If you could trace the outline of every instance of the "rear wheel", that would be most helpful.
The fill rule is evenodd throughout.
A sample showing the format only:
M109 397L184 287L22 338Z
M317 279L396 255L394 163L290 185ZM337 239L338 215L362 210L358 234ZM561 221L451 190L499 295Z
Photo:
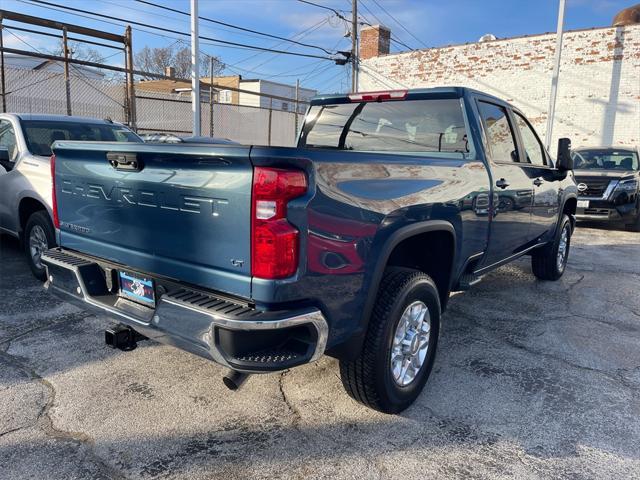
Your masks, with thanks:
M351 397L369 407L385 413L397 413L409 407L421 392L430 374L435 358L440 322L440 302L436 286L430 277L418 271L409 269L391 269L385 272L360 355L353 361L340 361L341 379L347 392Z
M50 248L54 247L56 243L54 229L52 224L46 211L37 211L30 216L26 224L24 234L24 245L28 263L35 277L43 281L46 279L46 271L44 266L41 261L41 257L44 252Z
M542 280L557 280L563 275L568 260L572 230L571 221L568 215L563 214L560 224L553 241L541 248L536 249L532 254L532 269L535 276Z

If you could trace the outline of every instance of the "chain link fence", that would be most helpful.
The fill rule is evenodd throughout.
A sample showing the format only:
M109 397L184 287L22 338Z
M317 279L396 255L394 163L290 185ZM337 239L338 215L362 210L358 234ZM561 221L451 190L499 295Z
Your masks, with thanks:
M293 146L297 136L296 127L301 124L303 115L299 115L296 124L296 113L278 110L232 104L201 102L201 135L228 139L245 144L287 146ZM136 125L139 133L171 133L185 135L192 133L192 102L183 95L167 93L150 92L136 87Z
M63 115L70 113L75 116L109 119L123 123L129 123L129 109L125 74L109 70L70 64L68 82L65 78L63 63L54 61L42 61L35 67L18 68L4 65L6 112ZM201 102L201 135L224 138L245 144L285 146L293 146L297 137L296 127L301 124L303 116L294 112L231 104ZM170 133L180 135L190 135L193 129L192 105L189 94L167 93L145 91L137 81L134 85L134 96L136 116L135 128L139 134L152 133ZM67 109L67 84L69 91L69 105ZM5 53L5 61L10 56Z

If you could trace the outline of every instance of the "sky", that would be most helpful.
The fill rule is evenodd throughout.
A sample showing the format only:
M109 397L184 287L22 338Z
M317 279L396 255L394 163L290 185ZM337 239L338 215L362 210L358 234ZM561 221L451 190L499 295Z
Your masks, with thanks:
M371 24L381 23L392 30L392 52L473 42L488 32L502 38L556 31L558 0L358 0L358 11L361 21ZM329 10L292 0L199 0L200 16L287 38L333 51L350 49L350 39L343 36L351 27ZM219 57L227 66L224 74L240 74L245 78L264 78L293 85L299 79L302 86L324 92L343 92L350 89L349 66L339 66L328 60L262 52L201 41L200 52ZM115 33L124 33L124 24L113 17L126 19L189 33L189 17L131 0L46 0L50 2L109 16L112 23L87 15L83 16L34 3L30 0L0 0L0 6L4 9L48 19L67 22ZM635 0L567 0L565 30L609 26L616 12L636 3ZM319 49L299 46L283 41L237 30L200 20L200 35L228 41L326 57L326 53ZM190 46L188 38L150 28L145 29L133 27L134 52L144 47ZM4 46L21 49L47 51L54 49L53 39L34 34L9 30L16 22L4 21L9 32L4 34ZM312 0L316 3L336 10L348 19L351 15L351 0ZM190 0L148 0L153 3L185 11L190 9ZM123 56L113 50L98 49L113 65L124 65Z

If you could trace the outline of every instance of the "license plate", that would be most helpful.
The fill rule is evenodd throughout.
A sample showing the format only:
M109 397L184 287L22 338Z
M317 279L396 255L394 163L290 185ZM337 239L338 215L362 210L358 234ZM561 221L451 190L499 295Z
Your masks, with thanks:
M120 288L121 295L132 300L147 306L151 307L155 306L155 297L153 281L152 279L146 277L142 277L130 272L120 271L119 270Z
M577 207L580 208L589 208L589 200L578 200L577 203Z

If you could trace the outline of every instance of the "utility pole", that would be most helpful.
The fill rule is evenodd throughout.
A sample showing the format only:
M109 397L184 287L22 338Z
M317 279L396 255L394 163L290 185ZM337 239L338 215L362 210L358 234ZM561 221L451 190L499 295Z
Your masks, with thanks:
M200 96L199 59L198 4L198 0L191 0L191 59L192 101L193 125L193 136L201 136L201 131Z
M546 146L549 151L551 148L551 141L553 129L557 91L561 58L563 38L563 30L565 7L565 0L559 0L559 5L555 54L554 66L552 78L549 107L545 140Z
M351 53L352 73L352 84L351 88L352 92L358 92L358 33L357 10L357 0L352 0L352 27L351 31L352 45Z

